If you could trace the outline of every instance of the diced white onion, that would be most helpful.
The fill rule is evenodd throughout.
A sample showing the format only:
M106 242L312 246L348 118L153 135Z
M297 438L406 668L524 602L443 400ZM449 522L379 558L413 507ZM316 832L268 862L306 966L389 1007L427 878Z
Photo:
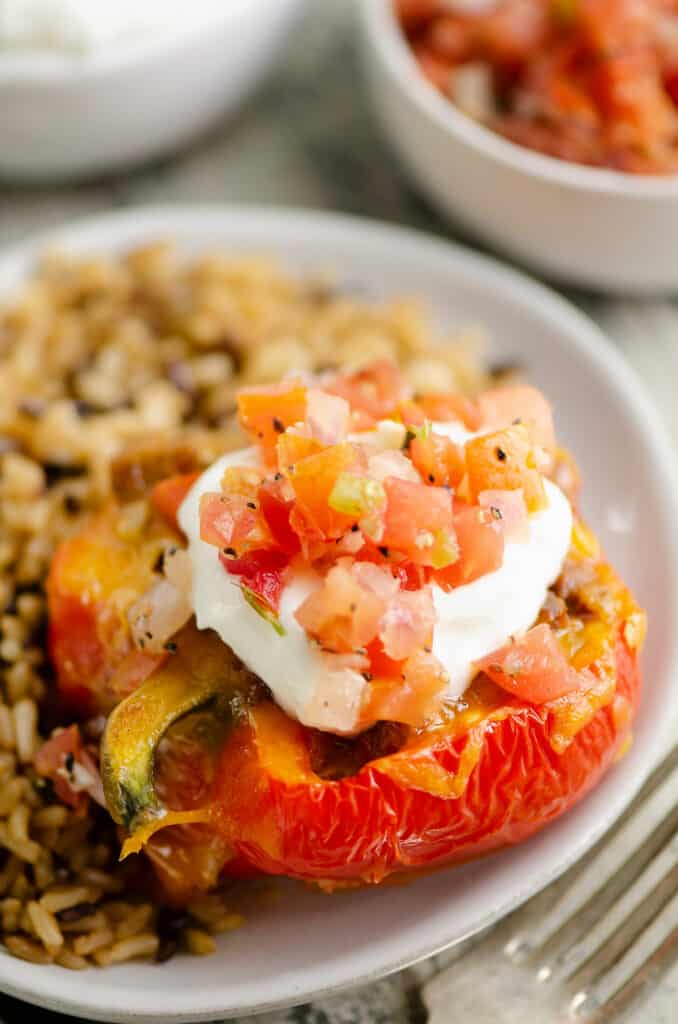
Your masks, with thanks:
M460 66L452 72L449 87L450 96L455 104L466 114L476 120L489 121L497 112L492 71L491 66L483 62L472 62Z

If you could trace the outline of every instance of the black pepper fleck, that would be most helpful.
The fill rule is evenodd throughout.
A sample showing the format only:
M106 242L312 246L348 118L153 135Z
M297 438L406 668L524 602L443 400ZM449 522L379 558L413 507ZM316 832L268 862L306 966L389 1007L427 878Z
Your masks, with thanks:
M69 515L77 515L81 509L81 503L78 498L71 494L65 494L63 500L64 511Z
M276 433L280 434L284 433L285 429L284 425L280 419L276 417L273 417L272 424L273 424L273 428Z
M495 452L496 456L499 461L506 461L507 455L505 451L500 447L496 447Z

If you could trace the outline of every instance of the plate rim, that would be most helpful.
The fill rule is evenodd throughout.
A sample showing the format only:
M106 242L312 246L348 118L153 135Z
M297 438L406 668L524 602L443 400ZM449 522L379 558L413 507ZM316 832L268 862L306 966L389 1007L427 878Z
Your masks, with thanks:
M567 334L571 344L614 378L615 389L625 397L636 425L654 458L662 462L668 503L678 508L678 470L668 431L643 382L597 324L562 295L511 266L441 236L381 220L309 208L213 203L136 205L70 220L0 249L0 301L20 284L36 256L60 243L80 250L114 251L119 245L139 244L145 239L178 235L182 230L195 235L195 244L200 248L200 223L222 225L226 236L229 225L255 227L273 239L278 229L324 231L359 243L361 232L391 240L394 247L424 250L443 267L447 261L450 274L483 275L486 288L512 294L510 301L520 307L535 301L543 323L556 322ZM82 994L77 994L76 975L69 975L74 994L50 994L50 975L43 966L20 961L0 950L0 989L6 994L59 1012L110 1022L158 1022L209 1021L222 1016L250 1016L332 996L348 989L369 984L448 949L505 916L556 879L594 845L626 809L657 763L650 757L615 804L613 814L602 815L594 828L539 876L538 885L525 885L476 923L468 932L415 950L385 964L378 964L363 974L331 984L290 992L286 996L249 1006L202 1005L199 1010L135 1010L115 981L115 968L110 973L111 981L96 990L97 1005L88 1002L86 983ZM667 517L673 588L673 636L667 674L678 675L678 525ZM658 723L657 749L668 737L678 717L678 709ZM108 994L112 1010L101 1010L102 995Z

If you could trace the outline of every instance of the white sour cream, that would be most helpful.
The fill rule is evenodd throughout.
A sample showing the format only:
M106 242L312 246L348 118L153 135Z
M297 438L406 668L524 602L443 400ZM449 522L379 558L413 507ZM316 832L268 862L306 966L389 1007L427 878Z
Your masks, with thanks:
M187 537L192 567L192 601L199 629L211 628L270 689L279 706L306 725L346 735L356 731L366 684L361 674L349 669L328 673L327 665L296 620L294 613L321 580L311 569L298 574L284 587L279 618L286 635L281 636L244 601L237 579L228 576L220 562L218 549L200 540L199 503L203 494L220 490L223 473L231 465L257 465L257 453L253 448L223 456L199 478L179 510L179 522ZM524 543L507 543L501 568L447 594L434 585L434 601L438 618L434 631L433 650L449 674L449 697L459 698L474 676L474 663L528 630L534 623L550 585L557 579L569 547L573 516L567 499L553 483L545 481L550 507L529 517L529 538ZM471 436L461 426L435 423L435 429L462 443Z

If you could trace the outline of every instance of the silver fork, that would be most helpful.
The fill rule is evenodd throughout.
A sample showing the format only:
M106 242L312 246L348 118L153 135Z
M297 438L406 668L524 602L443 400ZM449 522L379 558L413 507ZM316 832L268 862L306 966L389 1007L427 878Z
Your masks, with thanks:
M678 952L678 747L654 772L649 782L614 829L559 882L529 902L498 927L447 955L443 966L423 985L422 998L429 1012L429 1024L450 1024L471 1011L477 1024L513 1019L511 1010L528 1013L522 1019L541 1022L581 1021L590 1024L615 1021L638 1001Z

